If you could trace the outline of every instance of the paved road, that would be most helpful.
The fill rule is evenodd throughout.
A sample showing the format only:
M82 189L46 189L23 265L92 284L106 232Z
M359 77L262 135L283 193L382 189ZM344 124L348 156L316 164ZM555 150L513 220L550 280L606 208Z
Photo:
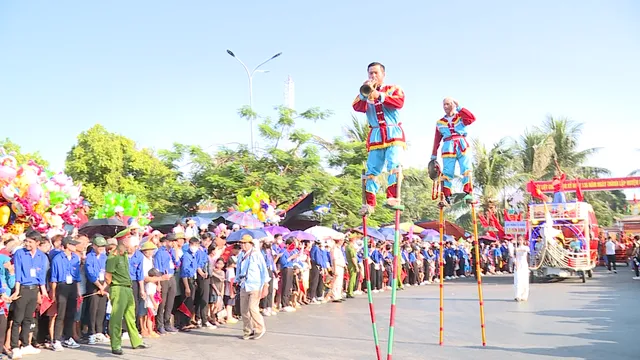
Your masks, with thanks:
M488 347L482 348L481 343L476 284L471 279L450 281L445 287L445 346L438 346L438 288L434 285L415 287L399 292L394 353L395 359L581 359L640 359L640 312L638 308L640 292L640 281L633 281L629 270L623 267L618 275L599 271L586 284L573 280L532 285L530 301L526 303L513 302L512 278L506 276L486 277L484 288L487 322ZM125 348L125 358L153 360L170 359L276 359L280 360L335 359L375 359L374 350L366 297L362 296L346 303L309 306L296 313L282 314L267 319L268 333L260 341L244 341L237 338L241 333L239 324L230 328L173 335L150 341L152 349L136 351ZM70 360L112 356L107 346L84 346L77 350L66 350L61 353L46 352L25 359ZM386 346L390 292L375 295L375 301L384 359Z

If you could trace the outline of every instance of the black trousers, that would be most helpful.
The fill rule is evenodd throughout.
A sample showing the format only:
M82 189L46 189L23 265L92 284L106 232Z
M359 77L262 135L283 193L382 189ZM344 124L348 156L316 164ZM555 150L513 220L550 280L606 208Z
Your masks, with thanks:
M96 295L88 296L89 304L89 318L88 335L92 335L104 332L105 328L104 323L106 313L107 301L107 296ZM87 294L92 294L98 292L98 288L92 283L87 283Z
M455 267L454 259L453 257L449 257L447 258L446 259L446 263L444 269L445 276L453 276Z
M319 264L312 263L309 276L309 290L307 291L308 299L312 300L316 298L322 299L323 295L324 284L322 280L322 268Z
M63 283L58 283L56 289L57 314L54 326L54 341L57 340L61 341L73 337L73 332L75 316L77 309L78 288L76 283L69 284Z
M176 315L177 326L182 327L190 325L191 317L179 310L178 310L183 303L190 313L193 314L195 310L194 301L196 294L196 280L192 278L187 279L190 292L190 296L186 296L186 290L185 286L183 282L181 282L182 295L176 297L177 301L175 305L177 310Z
M138 333L142 332L141 331L140 318L141 316L139 314L141 302L145 301L144 300L140 298L140 285L138 281L136 281L132 280L132 285L131 287L134 299L135 313L136 321L136 325ZM127 329L126 323L125 322L123 318L123 324L122 328Z
M196 315L201 321L203 326L208 320L208 306L211 289L210 280L209 278L204 278L198 275L197 282L195 298L195 307Z
M290 299L292 291L293 279L292 272L292 268L283 268L281 272L281 282L280 286L281 294L281 303L282 307L290 306Z
M13 318L12 316L13 323L11 329L11 348L18 348L20 339L25 347L29 345L29 335L31 330L31 326L34 320L33 314L37 306L37 299L39 291L39 287L35 285L31 286L21 286L20 291L20 297L10 305L13 307Z
M173 277L169 280L161 281L161 292L162 302L159 304L156 319L156 326L158 329L170 327L171 323L171 315L173 308L174 303L176 296L176 283Z
M268 270L268 273L271 279L269 282L269 288L268 293L266 297L260 300L260 307L263 309L269 309L273 307L273 298L274 284L275 280L274 277L274 273L270 270Z
M615 255L606 255L607 257L607 265L608 271L611 271L612 265L615 272L616 270L617 272Z
M370 262L369 267L369 273L371 285L372 290L380 290L380 288L378 288L378 281L379 283L378 276L378 272L375 268L375 264Z
M0 344L4 344L6 340L7 327L8 323L7 315L5 314L0 314Z

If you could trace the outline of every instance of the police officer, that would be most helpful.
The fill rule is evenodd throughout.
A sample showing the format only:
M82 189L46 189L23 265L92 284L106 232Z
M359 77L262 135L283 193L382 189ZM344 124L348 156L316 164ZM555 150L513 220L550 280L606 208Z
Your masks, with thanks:
M37 248L40 241L43 239L40 233L32 230L27 233L23 248L16 251L13 258L15 269L16 282L15 283L15 290L11 298L14 300L12 305L13 311L10 346L12 347L13 358L20 358L24 355L37 354L41 351L30 345L29 336L30 330L34 319L33 315L43 296L48 297L45 285L46 281L46 267L48 263L47 256ZM18 348L20 339L22 342L22 348Z
M79 346L73 339L73 333L74 321L77 310L77 299L80 292L80 259L76 252L76 246L80 243L69 237L65 237L62 241L63 250L57 253L53 258L51 265L51 273L50 277L51 285L51 295L57 305L57 316L55 320L54 331L54 342L53 347L54 351L59 351L63 350L63 346L70 348L78 348Z
M149 347L142 340L136 328L136 324L135 303L136 299L132 290L132 282L129 271L129 261L127 252L127 248L129 239L126 238L118 244L115 250L110 253L106 263L105 280L109 287L109 291L112 307L111 317L109 323L109 331L112 353L116 355L122 355L122 323L124 318L128 331L131 345L134 349L144 349Z

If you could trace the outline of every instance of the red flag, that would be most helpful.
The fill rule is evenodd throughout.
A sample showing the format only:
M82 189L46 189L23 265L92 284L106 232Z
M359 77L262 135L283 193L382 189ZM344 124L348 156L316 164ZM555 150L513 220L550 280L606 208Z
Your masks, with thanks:
M582 202L584 201L584 197L582 192L580 183L579 179L576 179L576 197L577 201Z
M40 310L39 308L40 315L42 315L52 306L53 302L48 296L42 296L42 302L40 305Z
M192 314L188 307L185 304L185 302L181 302L183 303L176 309L185 315L187 317L191 318L192 316Z
M537 186L533 181L528 182L527 185L527 191L531 193L532 197L546 202L547 198L540 190Z

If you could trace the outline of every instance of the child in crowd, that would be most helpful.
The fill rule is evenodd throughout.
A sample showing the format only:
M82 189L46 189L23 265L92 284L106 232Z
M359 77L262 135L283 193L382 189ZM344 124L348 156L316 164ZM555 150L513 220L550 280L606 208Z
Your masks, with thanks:
M209 322L215 325L219 325L217 314L223 310L223 298L225 283L224 259L218 257L212 267L211 280L211 289L209 302L210 316ZM213 254L213 250L210 254Z
M161 336L154 331L154 326L155 318L161 299L161 295L159 301L157 295L160 294L160 285L158 281L148 281L145 285L145 292L147 296L145 300L145 305L147 310L147 314L143 316L141 320L142 336L155 338ZM160 278L162 275L158 269L152 268L148 273L148 277Z
M223 298L226 309L226 323L233 324L238 322L233 316L233 308L235 305L235 301L236 295L234 285L236 274L235 275L236 261L233 256L228 259L226 266L225 283L224 296Z

